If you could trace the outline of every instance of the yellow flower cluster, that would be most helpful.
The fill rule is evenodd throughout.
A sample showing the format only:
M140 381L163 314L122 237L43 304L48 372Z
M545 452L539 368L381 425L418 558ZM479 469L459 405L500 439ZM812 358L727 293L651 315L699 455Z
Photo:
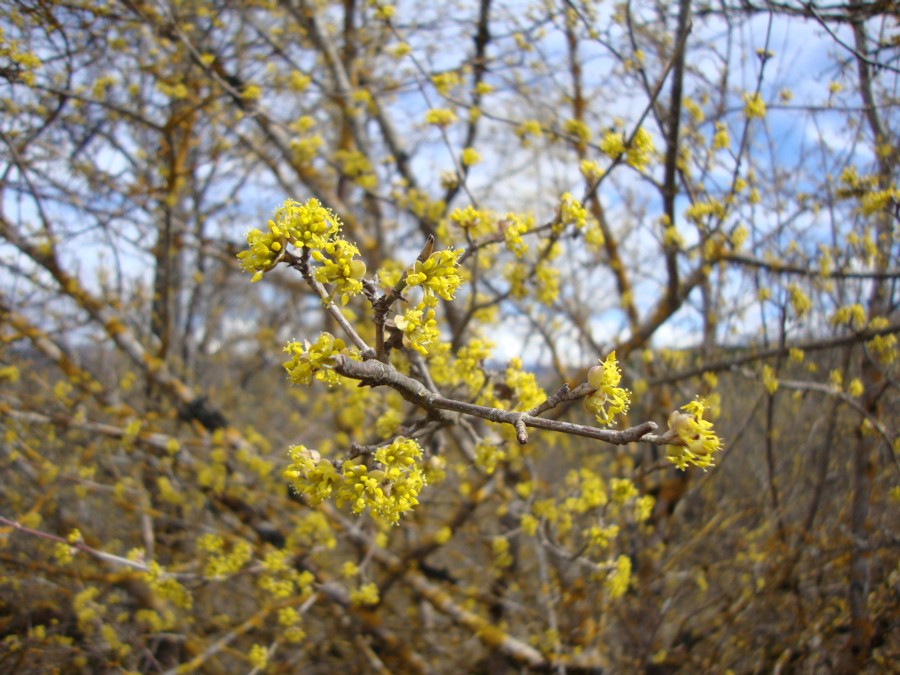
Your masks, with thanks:
M388 407L380 417L375 421L375 427L376 433L382 437L386 437L394 434L399 429L402 422L402 414L396 407Z
M777 390L779 386L777 378L772 368L768 365L763 365L762 380L764 386L770 395L774 394Z
M716 122L715 129L715 133L713 137L712 146L713 150L717 150L728 149L730 146L730 136L726 124L723 122Z
M602 527L595 525L584 530L583 534L588 546L596 548L601 550L607 548L610 544L617 536L619 532L619 527L613 524L606 527Z
M888 334L875 337L866 343L867 348L870 350L880 364L885 365L893 363L897 355L897 336L893 334ZM869 329L878 330L885 328L889 325L889 321L884 317L874 317L869 324Z
M601 141L599 146L601 151L611 159L615 160L625 152L626 146L624 137L622 133L609 130Z
M422 456L421 448L415 440L398 437L389 445L379 449L374 455L378 468L371 470L366 465L349 461L344 463L340 474L331 462L320 457L319 453L304 446L291 446L290 453L292 462L284 474L294 488L313 505L333 496L338 504L349 503L352 511L357 514L368 508L373 517L385 523L396 524L401 515L413 509L418 503L418 495L426 483L425 476L418 462Z
M509 286L509 295L514 299L521 300L528 296L527 282L529 274L527 267L522 264L511 262L503 268L503 276Z
M354 350L346 348L345 343L340 339L326 332L321 332L315 343L292 341L283 350L292 356L283 365L288 373L289 379L293 384L310 384L314 378L332 386L339 384L340 378L332 369L334 365L336 356L343 354L355 359L359 358L358 353Z
M334 531L323 513L316 511L311 511L301 519L288 538L287 545L288 550L303 549L310 549L314 547L318 547L330 550L336 547L337 542L334 536Z
M837 326L849 325L855 330L862 330L866 324L866 310L858 303L851 305L846 305L837 308L831 318L831 323Z
M192 598L188 590L183 586L173 577L165 572L164 568L158 562L152 561L148 563L148 570L145 575L145 580L148 585L159 597L170 601L177 607L189 610L192 606Z
M472 237L478 237L495 231L495 220L489 211L476 209L470 205L463 209L457 208L450 214L450 220L456 225L466 232Z
M397 328L403 332L403 340L404 346L412 348L424 355L428 355L428 346L439 339L440 334L435 317L435 312L431 303L424 301L415 307L395 316L394 323Z
M490 341L479 337L473 337L470 342L459 349L453 371L453 375L467 385L469 392L473 395L477 394L483 387L485 380L484 368L482 368L483 362L491 356L491 352L494 346Z
M375 583L371 582L358 587L359 588L350 592L350 602L355 606L374 606L380 601L378 587Z
M533 373L523 371L522 360L515 356L510 362L505 374L505 385L510 388L518 402L518 409L528 410L543 402L547 397L544 391L538 384Z
M529 215L523 218L513 213L508 213L501 225L505 243L507 249L514 253L517 258L522 258L529 248L522 238L522 234L534 227L533 217Z
M472 147L466 147L461 154L461 162L463 166L473 166L481 161L480 153Z
M606 580L605 585L609 593L611 598L618 598L625 594L631 582L631 574L632 564L630 559L625 555L620 555L617 559L614 567Z
M430 109L425 114L425 122L430 125L441 127L445 127L448 126L457 120L457 116L452 110L446 109Z
M581 514L606 505L610 500L603 480L600 475L587 468L582 468L577 471L571 470L566 478L566 485L576 490L579 496L567 498L564 504L566 510Z
M453 88L463 83L458 71L446 71L446 72L435 74L430 78L437 91L443 96L448 95Z
M236 255L243 270L253 273L252 281L257 281L284 258L288 244L313 250L331 248L326 251L333 257L338 249L342 255L339 274L329 268L324 277L334 276L342 279L349 278L358 280L366 270L358 265L351 265L348 258L358 254L356 247L336 238L341 228L340 220L329 210L321 206L316 199L310 199L305 204L289 199L275 212L273 219L268 221L268 231L253 229L248 232L246 237L249 248ZM357 287L344 283L342 293L346 293ZM325 257L321 256L320 263Z
M455 250L445 250L433 253L425 262L416 261L412 270L407 273L406 282L409 286L422 286L426 296L435 294L448 301L453 300L453 295L461 283L461 278L458 273L458 265L457 260L462 253L462 249Z
M596 162L588 160L582 160L580 163L580 172L589 182L593 183L599 180L603 173L602 169Z
M226 550L225 541L221 536L213 534L205 534L197 540L196 547L206 553L206 562L204 566L204 576L208 578L226 577L236 573L252 558L253 551L250 543L242 539L238 540L231 546L230 550Z
M667 459L682 471L689 465L705 468L714 464L714 453L720 451L722 443L713 430L712 422L704 419L704 413L707 407L703 399L697 399L680 408L688 412L684 413L674 411L669 417L668 426L685 445L681 446L667 446Z
M321 250L312 250L311 257L321 265L316 268L315 275L316 280L324 284L335 284L334 293L340 294L342 304L346 304L350 297L359 294L362 290L362 280L366 271L366 264L361 260L355 258L360 254L356 246L342 239L335 239L324 244Z
M685 109L690 115L694 123L700 125L705 119L705 115L703 111L695 101L689 97L684 97L683 104Z
M748 119L757 118L764 118L767 112L766 105L759 93L752 94L747 92L743 93L744 109L744 114Z
M530 142L530 138L542 138L543 132L540 122L532 119L533 120L527 120L521 123L515 132L520 139L524 147L528 146Z
M615 478L611 480L611 496L613 503L621 505L631 498L637 496L638 492L636 487L630 480Z
M295 164L302 167L310 164L316 157L319 149L324 143L324 139L318 135L312 135L299 138L292 139L289 144L292 153L292 157Z
M551 305L557 298L559 294L559 285L560 271L545 261L541 261L537 266L535 272L535 282L537 299L545 305Z
M863 194L860 200L860 209L864 215L870 215L884 210L890 206L894 206L900 203L900 188L888 188L890 189L871 191Z
M496 469L497 464L506 458L506 452L502 447L495 443L483 441L476 445L474 452L474 461L475 465L484 470L487 475L492 475Z
M606 358L601 364L592 368L588 374L588 383L596 390L584 399L584 404L587 409L596 416L598 423L605 425L611 425L616 415L627 413L630 400L630 392L618 386L621 379L621 374L614 350Z
M860 206L860 211L865 215L871 215L897 204L900 203L900 187L896 187L879 190L877 177L872 175L860 176L853 165L847 165L839 178L840 186L837 191L837 196L843 198L858 198Z
M651 155L654 150L654 145L652 137L645 129L639 128L636 132L633 140L626 151L626 162L631 166L639 171L643 171L649 163Z
M255 670L265 671L268 662L268 651L264 645L258 644L254 644L251 648L247 655L248 660Z
M635 134L631 144L626 143L623 133L609 130L599 144L600 150L611 159L616 160L624 153L627 164L642 172L647 166L654 148L652 136L641 127Z
M291 463L283 474L291 483L294 489L305 497L310 504L314 506L331 497L343 479L330 461L322 460L318 452L300 445L289 447L289 454Z
M368 158L361 151L341 149L335 152L335 160L340 163L342 172L347 176L353 179L357 184L366 189L373 189L377 184L377 178L373 172L371 164Z
M72 562L74 553L74 552L78 550L66 543L58 542L54 545L53 556L57 563L61 565L66 565Z
M492 550L493 564L497 571L511 566L513 562L513 558L510 549L509 540L503 536L495 536L492 540Z
M294 563L294 555L286 549L268 551L261 562L262 573L257 582L258 587L276 599L284 599L294 597L306 598L312 594L315 577L309 570L300 571Z
M798 318L804 317L810 310L812 306L811 301L804 291L796 284L790 284L788 287L791 307Z
M585 227L587 215L584 207L576 198L569 193L564 193L561 198L560 205L560 214L559 223L561 227L572 223L579 231Z
M749 236L749 231L745 225L740 224L733 229L729 237L729 242L734 251L739 251L748 238Z
M19 79L29 86L33 86L35 82L34 71L38 69L42 64L39 58L32 52L22 50L19 41L7 39L1 26L0 28L0 58L9 60L14 66L7 69L9 79L13 81Z
M563 131L567 134L576 138L578 142L583 144L588 142L591 137L591 133L589 127L582 121L574 119L568 119L563 124Z
M312 83L312 78L299 70L295 70L291 72L288 85L291 90L297 93L301 93Z
M684 214L687 219L699 224L706 218L711 216L718 220L723 220L728 212L724 204L715 198L711 198L708 200L700 200L693 203L685 210Z

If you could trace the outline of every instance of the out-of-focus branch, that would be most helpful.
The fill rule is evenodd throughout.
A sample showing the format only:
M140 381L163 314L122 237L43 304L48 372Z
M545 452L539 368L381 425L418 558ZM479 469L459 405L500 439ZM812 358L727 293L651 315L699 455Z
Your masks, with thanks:
M789 353L791 349L798 349L805 352L822 351L838 347L866 342L874 337L900 333L900 324L892 324L882 329L867 329L852 334L834 338L827 338L789 343L781 346L758 350L750 350L737 356L708 363L692 368L648 380L648 385L652 387L664 384L668 384L703 375L708 372L713 373L727 371L745 364L777 357Z
M872 270L831 270L824 273L818 269L789 264L778 261L761 259L753 256L737 253L723 253L721 260L737 263L741 265L762 269L777 274L796 275L814 278L833 279L891 279L900 278L900 269Z

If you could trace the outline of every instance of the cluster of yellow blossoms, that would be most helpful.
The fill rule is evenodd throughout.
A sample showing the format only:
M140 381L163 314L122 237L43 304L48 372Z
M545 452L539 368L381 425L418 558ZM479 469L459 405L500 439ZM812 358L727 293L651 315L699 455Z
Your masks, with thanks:
M618 386L621 379L621 375L615 353L613 350L601 364L592 368L588 374L588 383L596 390L584 399L584 404L587 409L596 416L598 423L605 425L611 425L616 415L627 413L630 400L630 392Z
M655 148L652 137L645 129L639 128L634 135L631 143L627 143L623 133L609 130L599 144L600 150L611 159L616 160L624 153L626 163L639 171L643 171L648 165Z
M721 449L721 441L714 432L712 423L704 418L704 414L708 406L703 399L697 399L680 408L688 412L684 413L676 411L672 412L668 421L668 426L685 445L667 445L667 457L677 468L684 470L689 465L705 468L714 464L714 454Z
M424 261L416 261L411 271L407 273L406 282L409 287L422 286L426 297L431 296L435 294L445 300L450 301L462 280L458 273L458 265L457 261L464 249L436 251Z
M355 359L360 359L357 351L346 347L344 341L326 332L322 332L314 343L293 341L284 347L284 351L290 354L290 359L283 364L292 384L311 384L314 378L331 386L340 384L340 376L332 370L337 356L343 354Z
M682 407L685 413L674 411L670 416L668 422L670 434L679 440L681 444L667 446L667 458L678 468L683 470L689 465L705 468L714 464L714 454L721 449L722 443L713 430L713 424L703 416L711 407L702 399L697 399ZM616 416L627 412L630 401L630 392L620 387L621 374L615 352L611 352L600 365L592 367L588 374L588 382L595 390L584 399L584 406L596 416L598 423L610 426Z
M249 248L237 255L243 269L253 274L252 281L257 281L285 257L288 245L310 251L312 259L320 265L315 272L315 279L321 283L334 284L334 292L340 294L343 303L363 290L361 281L366 271L365 263L355 258L360 254L357 247L339 237L342 225L339 219L315 199L302 203L288 199L276 211L273 219L268 221L268 230L251 229L246 236Z
M414 307L407 310L402 314L396 315L394 322L396 327L403 332L403 340L404 346L410 347L424 355L428 355L428 346L439 339L439 331L433 307L427 300Z
M373 517L385 523L396 524L401 515L413 509L418 503L418 495L425 485L425 475L418 461L422 456L421 448L415 440L399 437L390 444L373 453L377 468L371 469L364 464L350 461L344 462L339 473L331 461L321 458L318 452L301 445L290 447L291 464L284 473L296 491L304 496L314 506L328 498L334 498L338 504L349 503L352 511L358 515L368 508Z

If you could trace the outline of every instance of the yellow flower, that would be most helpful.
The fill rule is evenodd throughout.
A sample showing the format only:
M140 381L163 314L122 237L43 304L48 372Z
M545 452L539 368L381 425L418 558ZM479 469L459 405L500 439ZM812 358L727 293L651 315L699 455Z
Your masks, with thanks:
M322 265L315 270L315 279L324 284L328 283L335 284L335 293L340 294L342 304L346 304L350 296L356 295L362 291L362 279L366 271L366 264L361 260L355 259L359 252L356 246L342 239L337 239L324 244L321 250L312 250L311 257Z
M626 162L631 166L639 171L643 171L647 166L649 162L650 156L654 149L652 137L645 129L639 128L636 132L632 141L629 145L626 151Z
M515 132L522 142L523 146L527 146L530 138L539 138L542 136L543 132L541 125L537 120L527 120L519 125Z
M763 383L770 395L774 394L778 388L778 381L771 367L765 364L763 368L762 379Z
M406 310L402 315L396 315L394 322L395 326L403 332L403 338L404 346L411 347L423 355L428 355L427 346L438 339L440 334L435 317L435 310L424 303L420 303L417 307Z
M587 541L589 545L601 549L607 548L612 540L616 538L619 532L619 527L616 525L610 525L603 528L595 525L590 528L583 531L583 535Z
M441 127L445 127L448 126L457 120L457 116L452 110L444 109L430 109L425 114L425 122L430 125Z
M350 596L351 603L355 606L369 606L378 604L379 600L379 592L378 587L374 582L365 584L358 589L351 591Z
M471 166L480 162L481 158L480 153L472 147L467 147L462 151L461 158L461 163L465 166Z
M616 415L626 413L630 402L630 392L618 386L622 376L613 350L601 364L592 368L588 374L588 383L596 390L585 398L584 404L587 409L595 415L599 424L610 425Z
M7 366L0 366L0 382L7 382L11 384L14 384L18 382L20 378L20 373L18 368L14 365L9 365Z
M513 213L508 213L505 219L500 223L500 227L503 233L506 247L519 259L528 251L528 246L522 238L522 234L528 231L534 226L533 217L529 216L522 218Z
M563 127L563 131L567 134L574 137L581 143L586 143L590 140L591 134L590 130L584 122L574 119L569 119L564 122Z
M637 496L638 492L637 489L631 481L627 479L611 479L611 497L613 502L620 505L625 503L631 497Z
M727 127L724 122L716 122L715 128L716 130L713 139L712 146L714 150L726 149L730 147L730 139Z
M474 453L474 459L475 465L482 469L489 475L493 474L498 463L506 458L506 454L504 450L493 443L483 441L475 446Z
M303 92L309 85L312 81L311 77L298 70L293 70L290 76L289 87L292 91L299 93Z
M812 306L810 299L802 289L796 284L789 284L788 289L791 306L798 318L802 318L808 313Z
M290 381L294 384L311 384L313 377L331 386L339 383L339 377L332 369L337 355L345 353L353 358L355 353L347 349L342 339L337 338L326 332L322 332L314 343L292 341L283 350L291 355L291 359L283 364L288 373Z
M434 542L438 544L444 544L448 542L452 536L452 532L451 527L445 526L437 530L433 536Z
M593 182L597 181L603 173L601 167L595 162L588 160L582 160L580 163L580 171L587 180Z
M453 294L462 282L457 270L457 259L463 253L461 248L456 250L445 250L433 253L425 262L416 261L411 271L407 273L406 281L409 286L422 285L426 295L435 294L448 301L453 299Z
M621 133L610 130L609 129L600 143L600 150L606 154L609 158L614 160L618 158L626 149L624 137Z
M560 225L574 224L578 230L585 228L587 215L585 209L578 199L567 192L562 195L560 205Z
M707 407L704 399L697 399L681 407L688 413L674 411L670 416L668 422L669 431L682 441L684 445L667 445L667 458L678 468L683 470L689 465L705 468L714 464L714 453L721 449L721 441L714 432L712 423L704 419L704 413Z
M255 669L261 670L265 670L268 660L268 652L265 646L258 644L254 644L251 648L248 654L248 658L250 662Z
M766 114L766 105L759 93L752 94L748 92L743 94L744 108L744 112L747 118L764 118Z
M436 74L432 76L431 80L438 92L443 96L449 95L450 90L462 83L462 79L457 71L447 71L445 72Z
M625 594L631 581L631 572L632 566L630 558L624 555L620 555L616 561L614 570L606 580L605 585L609 593L611 598L618 598Z

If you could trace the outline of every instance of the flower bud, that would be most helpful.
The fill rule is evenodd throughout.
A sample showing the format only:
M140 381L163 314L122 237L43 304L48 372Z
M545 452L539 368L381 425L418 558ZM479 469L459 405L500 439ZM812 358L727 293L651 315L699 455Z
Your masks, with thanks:
M594 365L588 372L587 378L591 387L598 389L604 384L604 369L602 365Z

